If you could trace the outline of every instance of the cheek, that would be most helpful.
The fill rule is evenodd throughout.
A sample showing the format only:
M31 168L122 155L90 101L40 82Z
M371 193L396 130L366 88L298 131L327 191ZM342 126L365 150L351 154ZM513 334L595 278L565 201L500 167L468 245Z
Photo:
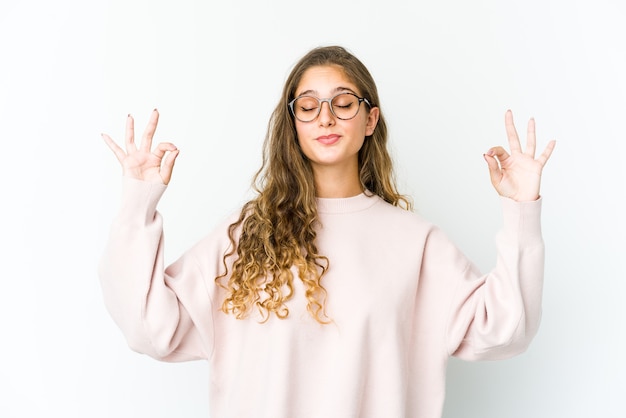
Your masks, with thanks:
M306 138L310 135L307 135L307 128L298 123L296 123L296 140L301 153L306 157L308 158L308 150L307 141L302 141L301 138Z
M370 135L370 132L368 132L367 123L367 121L363 121L358 127L358 135L363 137L368 136L369 133Z
M296 122L295 125L296 134L296 138L298 141L299 142L301 138L306 136L306 126L299 122Z

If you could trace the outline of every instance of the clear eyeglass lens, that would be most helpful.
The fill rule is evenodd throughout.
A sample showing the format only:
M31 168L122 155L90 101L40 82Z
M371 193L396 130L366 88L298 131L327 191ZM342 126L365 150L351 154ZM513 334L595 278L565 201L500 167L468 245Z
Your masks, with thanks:
M355 95L347 93L343 93L334 97L331 102L332 111L337 118L346 120L355 117L359 109L359 100ZM298 98L294 103L293 107L295 115L299 120L306 122L314 120L318 116L320 104L317 98L308 96Z

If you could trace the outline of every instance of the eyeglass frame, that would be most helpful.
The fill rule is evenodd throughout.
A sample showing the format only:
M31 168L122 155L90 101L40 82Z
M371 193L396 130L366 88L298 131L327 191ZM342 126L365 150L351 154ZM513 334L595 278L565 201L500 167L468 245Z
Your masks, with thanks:
M293 116L299 121L303 123L307 123L315 121L319 116L321 112L322 105L324 102L328 103L331 112L333 116L340 120L350 120L355 118L358 114L360 110L360 105L364 102L371 108L373 107L369 101L365 98L348 91L344 91L336 94L329 98L320 98L306 94L297 97L288 103L288 106ZM356 113L351 117L346 119L342 118L335 114L332 104L332 100L343 94L348 94L353 96L358 99L358 105ZM318 102L318 110L316 115L311 120L305 121L301 120L296 116L295 111L293 107L295 101L304 97L308 97L316 99Z

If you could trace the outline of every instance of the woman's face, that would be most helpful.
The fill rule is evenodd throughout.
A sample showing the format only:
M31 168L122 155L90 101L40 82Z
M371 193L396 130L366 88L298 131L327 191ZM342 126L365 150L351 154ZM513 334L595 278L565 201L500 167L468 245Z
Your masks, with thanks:
M328 103L324 101L321 105L320 114L310 122L305 122L295 119L296 132L301 149L312 165L313 171L330 167L353 170L358 176L358 154L366 136L372 135L378 119L379 111L376 107L369 109L366 103L360 103L357 115L353 119L345 120L337 118L331 111ZM361 93L347 77L339 66L330 65L312 67L305 71L299 84L296 89L295 97L304 95L317 97L321 99L330 98L342 92L353 93L361 98Z

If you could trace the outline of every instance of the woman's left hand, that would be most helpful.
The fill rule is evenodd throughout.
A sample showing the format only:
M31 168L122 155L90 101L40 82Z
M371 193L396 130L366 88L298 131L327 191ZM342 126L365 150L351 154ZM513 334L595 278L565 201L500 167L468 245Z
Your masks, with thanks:
M484 156L488 164L491 181L495 189L500 195L518 201L532 201L538 199L539 195L542 171L553 151L556 143L554 140L550 141L540 156L535 159L536 142L535 129L535 122L533 118L528 122L527 133L526 150L522 151L518 135L514 125L512 112L508 110L505 115L505 124L510 150L510 154L501 146L491 148Z

